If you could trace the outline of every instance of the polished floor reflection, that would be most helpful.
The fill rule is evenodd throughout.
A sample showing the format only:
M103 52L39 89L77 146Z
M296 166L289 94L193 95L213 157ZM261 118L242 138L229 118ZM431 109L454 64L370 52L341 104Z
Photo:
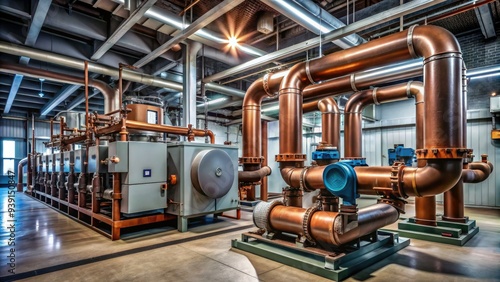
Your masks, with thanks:
M212 222L201 222L192 226L187 233L178 233L173 226L159 226L143 231L127 234L120 240L113 242L103 236L25 195L18 193L16 197L15 224L15 272L22 281L288 281L329 281L321 277L251 254L231 249L231 239L239 238L241 233L252 229L251 212L242 211L242 221L222 217ZM468 208L465 213L476 221L481 231L464 246L460 247L411 239L410 246L352 276L348 281L500 281L500 210L473 208ZM0 220L2 224L0 252L0 281L9 280L9 257L11 247L8 240L12 234L9 230L10 219L7 207L7 189L0 189L2 211ZM375 203L374 199L361 199L361 203L365 205ZM404 216L411 216L412 205L408 205L409 214ZM388 228L397 228L395 224Z

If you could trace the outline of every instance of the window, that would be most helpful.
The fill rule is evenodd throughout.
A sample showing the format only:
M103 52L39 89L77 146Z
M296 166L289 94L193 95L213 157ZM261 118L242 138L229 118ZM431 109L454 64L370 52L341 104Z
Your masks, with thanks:
M9 140L3 140L2 148L3 148L2 152L3 162L2 171L3 175L7 175L9 170L11 171L15 171L14 168L15 148L15 141Z

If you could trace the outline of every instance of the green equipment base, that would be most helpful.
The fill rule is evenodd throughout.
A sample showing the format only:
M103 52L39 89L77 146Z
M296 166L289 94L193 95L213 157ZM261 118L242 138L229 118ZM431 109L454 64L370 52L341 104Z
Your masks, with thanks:
M232 247L258 255L320 276L338 281L344 279L357 272L395 253L410 244L410 240L406 238L401 238L396 232L378 231L371 234L369 241L357 241L354 245L350 245L340 250L326 250L313 247L305 247L290 240L286 240L281 237L278 239L267 239L258 234L252 233L244 233L241 240L236 239L232 240Z
M469 220L465 223L461 223L439 220L438 219L436 227L418 224L416 223L414 218L402 219L398 224L398 232L400 236L417 239L448 244L453 245L462 246L476 234L479 232L479 227L476 226L476 220Z

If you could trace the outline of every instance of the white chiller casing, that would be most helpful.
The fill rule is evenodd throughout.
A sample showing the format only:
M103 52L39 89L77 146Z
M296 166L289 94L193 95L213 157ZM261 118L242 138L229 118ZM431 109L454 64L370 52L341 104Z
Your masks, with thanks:
M187 218L210 214L214 214L221 213L225 211L237 209L239 204L238 197L238 166L237 162L238 158L238 148L235 146L219 145L199 143L177 142L168 145L168 175L177 175L177 184L168 186L167 195L169 204L167 211L172 214L177 215L179 219L178 229L183 232L187 230Z

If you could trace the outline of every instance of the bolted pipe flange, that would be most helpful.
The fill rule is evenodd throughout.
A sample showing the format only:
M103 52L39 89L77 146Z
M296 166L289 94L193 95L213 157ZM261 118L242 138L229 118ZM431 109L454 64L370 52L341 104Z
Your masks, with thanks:
M320 210L318 204L314 204L314 205L308 208L304 214L302 227L304 236L311 245L316 245L316 241L312 236L309 229L310 223L312 216L316 211Z
M417 159L423 159L427 160L432 159L462 159L467 156L467 152L468 153L470 149L462 148L434 148L430 149L417 149L415 152L417 156Z
M263 202L263 201L256 205L253 212L253 221L255 226L261 229L265 229L268 233L273 231L271 226L270 223L269 217L271 212L273 208L279 205L284 205L283 201L281 199L277 199L270 202Z
M304 154L279 154L275 156L275 161L278 162L289 162L306 161L306 155Z
M242 164L260 164L264 161L264 157L242 157L240 158L239 159L239 163Z

